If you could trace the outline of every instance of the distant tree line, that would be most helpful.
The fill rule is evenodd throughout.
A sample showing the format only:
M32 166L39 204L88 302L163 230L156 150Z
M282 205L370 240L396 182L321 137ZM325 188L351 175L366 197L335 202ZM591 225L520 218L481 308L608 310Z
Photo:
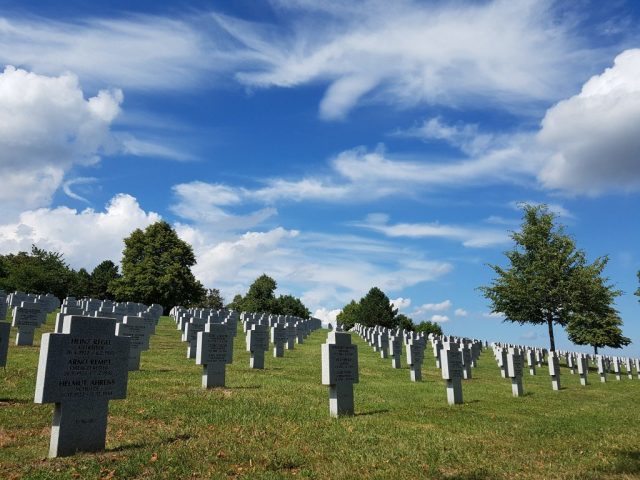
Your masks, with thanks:
M377 287L372 287L367 294L357 302L353 300L344 307L341 312L337 315L336 319L345 329L350 329L357 323L370 327L378 325L388 328L401 328L406 330L424 332L427 334L431 333L442 335L443 333L441 326L435 322L425 321L415 325L412 319L403 314L398 314L398 309L394 308L390 300L384 292Z
M243 296L239 294L235 296L233 300L227 307L238 311L255 312L267 312L272 314L297 316L303 318L307 318L312 314L301 300L290 295L281 295L277 297L275 295L277 284L275 280L267 275L263 274L255 280L249 288L248 292Z

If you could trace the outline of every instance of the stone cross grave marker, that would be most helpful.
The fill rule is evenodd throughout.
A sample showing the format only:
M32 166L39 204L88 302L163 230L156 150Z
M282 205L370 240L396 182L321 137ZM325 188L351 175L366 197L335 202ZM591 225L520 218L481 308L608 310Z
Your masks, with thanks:
M522 381L524 362L524 357L521 350L518 348L509 347L507 355L507 374L511 379L513 397L519 397L523 395L523 390Z
M423 339L410 338L405 344L406 348L406 353L407 363L410 368L410 378L414 383L422 380L421 370L424 358L424 350L425 344Z
M285 328L287 332L287 350L293 350L295 346L296 335L296 331L295 326L293 323L289 322L285 324Z
M228 339L230 335L227 325L223 324L210 323L205 325L205 331L197 333L196 362L197 365L203 365L202 384L202 388L225 387L225 377L227 358Z
M6 302L6 297L2 295L0 295L0 321L1 321L5 320L7 313L8 306Z
M0 367L4 367L6 366L8 350L9 342L10 330L11 326L9 322L0 321Z
M16 335L16 339L15 344L19 346L32 346L34 338L34 330L40 326L42 322L41 320L42 312L40 308L20 307L14 307L13 314L13 319L12 326L17 327L18 331Z
M468 344L464 343L460 343L459 347L460 349L462 365L463 365L463 379L472 379L471 363L472 354L471 356L471 350Z
M287 332L285 328L282 324L275 324L271 329L271 341L274 345L273 352L273 357L284 357L284 347L287 340Z
M67 456L79 451L99 451L105 448L108 408L109 400L126 398L128 375L128 364L129 338L115 336L115 319L75 316L66 316L62 333L46 333L42 337L36 382L35 403L55 403L49 454L50 457Z
M583 354L579 354L576 359L577 367L581 385L585 386L587 385L588 365L587 357Z
M333 331L328 333L327 342L321 345L322 371L322 384L330 386L329 395L329 408L330 416L337 417L354 414L354 405L353 384L359 382L357 345L351 344L351 334L346 332Z
M634 363L638 380L640 380L640 358L636 358L635 360L634 358Z
M536 375L536 367L535 360L534 351L530 349L527 349L526 352L527 363L529 367L529 374L532 375Z
M139 370L140 366L140 360L141 352L149 349L150 326L145 319L139 317L125 316L122 323L116 323L116 336L126 336L130 338L130 347L128 361L128 367L129 371Z
M386 332L381 332L379 336L378 337L378 346L380 350L380 355L382 359L386 359L388 355L389 347L389 334L385 331Z
M607 381L607 370L604 356L598 354L597 359L597 367L601 382L604 383Z
M447 400L449 405L462 404L462 357L458 348L458 344L453 342L444 342L440 351L440 363L442 370L442 378L446 380L447 390Z
M202 321L193 319L184 325L185 327L183 335L183 341L188 342L187 354L187 358L195 359L196 355L197 337L197 333L204 331L205 325Z
M618 357L613 357L613 361L612 363L613 367L613 371L615 375L617 381L621 381L621 375L620 362Z
M432 343L433 353L434 358L435 356L436 364L436 368L440 369L441 368L440 359L440 351L442 348L442 342L438 339L434 339Z
M389 339L389 353L391 357L392 368L398 369L401 368L402 344L402 338L399 336L391 336Z
M576 374L576 370L577 366L576 363L576 359L573 353L568 353L567 356L567 366L570 370L570 372L572 375Z
M253 325L250 330L247 331L246 342L246 350L250 352L250 368L255 369L264 369L264 362L265 352L269 347L268 327L265 325Z
M441 360L441 366L442 378L446 380L447 401L450 405L463 403L462 386L463 368L462 361L462 357L458 348L458 344L451 342L444 342L443 347L440 352Z
M550 351L548 355L548 360L549 374L552 380L552 390L560 390L561 386L560 385L560 373L559 360L557 354L554 352Z
M633 379L632 368L632 362L631 358L628 357L624 359L624 362L625 368L628 378L629 379Z

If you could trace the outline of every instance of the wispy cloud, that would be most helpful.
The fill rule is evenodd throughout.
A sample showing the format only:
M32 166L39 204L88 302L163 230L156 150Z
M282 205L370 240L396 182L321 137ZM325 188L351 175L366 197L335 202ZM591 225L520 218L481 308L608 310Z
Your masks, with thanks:
M507 233L502 230L471 227L464 227L452 225L446 225L438 223L400 223L393 225L388 224L388 219L386 215L375 214L370 216L363 222L354 222L353 225L378 232L390 237L423 238L444 238L459 241L466 247L485 247L497 245L505 243L509 240Z

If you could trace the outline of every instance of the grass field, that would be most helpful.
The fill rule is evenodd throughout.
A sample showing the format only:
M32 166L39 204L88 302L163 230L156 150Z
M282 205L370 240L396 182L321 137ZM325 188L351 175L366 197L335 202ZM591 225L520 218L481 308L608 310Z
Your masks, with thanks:
M588 387L581 387L577 376L562 367L562 391L552 391L546 367L538 370L538 376L524 378L525 397L512 398L509 379L503 379L489 349L484 351L472 379L463 382L465 405L447 406L444 384L429 348L421 383L410 383L408 369L395 370L354 334L353 341L359 346L360 382L355 388L356 416L337 420L328 416L328 388L320 384L320 344L326 340L326 331L317 331L283 358L267 357L264 370L250 370L241 330L236 339L233 365L227 366L227 389L201 390L201 367L186 358L186 349L170 317L162 317L149 351L142 353L141 370L129 374L128 399L111 401L106 452L55 459L47 459L53 405L34 405L33 400L40 334L36 333L36 347L10 347L6 371L0 370L0 479L28 478L168 478L438 478L479 479L510 478L640 478L640 381L626 379L600 384L593 370ZM42 330L52 330L52 315Z

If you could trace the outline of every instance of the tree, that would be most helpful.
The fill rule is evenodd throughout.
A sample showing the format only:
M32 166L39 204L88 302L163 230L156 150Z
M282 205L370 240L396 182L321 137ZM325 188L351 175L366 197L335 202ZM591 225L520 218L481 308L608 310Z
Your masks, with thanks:
M396 325L398 327L402 329L410 331L414 331L416 327L414 324L412 319L407 316L403 314L398 314L395 319Z
M91 274L91 289L90 296L99 299L109 299L113 300L113 294L109 291L109 287L112 281L120 278L118 267L110 260L105 260L95 267Z
M261 274L251 285L247 293L242 302L243 310L249 312L272 312L275 306L275 295L274 293L277 287L276 281L272 278L265 274Z
M291 315L303 318L308 318L311 313L301 300L291 295L281 295L276 298L275 293L277 286L277 282L272 278L265 274L261 274L251 285L246 295L243 297L239 294L235 296L233 300L227 307L238 311L270 313L280 315Z
M347 330L351 329L354 325L360 321L360 304L354 301L356 300L351 300L351 302L344 307L341 312L337 315L336 320L339 323Z
M635 292L636 297L637 296L640 297L640 286ZM639 282L640 282L640 271L638 271L637 274ZM639 297L639 302L640 302L640 298Z
M395 319L396 319L397 309L394 309L388 297L378 287L372 287L369 291L360 301L359 315L361 323L366 326L373 326L378 325L389 328L393 328L397 325Z
M416 326L415 331L418 332L423 332L427 335L431 333L438 335L443 335L443 331L441 327L438 323L430 321L422 321Z
M136 229L124 241L125 245L122 261L122 277L114 280L110 284L108 289L119 301L133 301L148 304L157 303L162 305L167 309L179 304L191 304L202 300L206 293L204 288L191 272L191 268L196 262L192 247L186 242L178 238L176 233L166 221L159 221L147 227L144 231Z
M577 301L581 303L584 313L575 315L568 323L566 327L569 339L574 343L580 345L590 345L594 347L595 355L600 347L620 348L631 343L630 339L622 335L622 321L617 310L612 307L614 301L622 292L614 289L612 285L607 284L608 279L601 276L606 263L606 257L586 267L577 274L583 276L583 288L576 293Z
M31 253L21 252L14 254L9 254L2 257L2 276L0 280L0 288L10 292L15 290L32 293L41 294L51 293L60 298L66 297L74 275L66 263L62 254L57 252L52 252L41 249L33 245Z
M302 318L309 318L311 314L310 310L303 304L301 300L291 295L280 295L275 302L275 307L273 313L284 315L290 315Z
M69 295L79 298L86 297L91 295L91 276L86 269L82 268L76 272L72 270L72 278L69 290Z
M224 308L224 300L219 290L220 289L213 288L211 289L207 289L205 296L202 301L192 305L199 308L208 308L212 309L219 310Z
M569 236L565 234L563 226L554 224L555 216L544 206L523 205L523 221L520 232L513 232L511 237L515 242L515 249L505 252L510 264L508 268L503 268L497 265L489 265L497 275L490 286L479 287L485 297L491 301L492 312L505 314L505 321L547 325L551 351L555 351L555 345L553 329L554 324L565 326L572 320L581 321L593 314L594 304L584 301L590 291L597 282L604 284L600 274L607 262L607 257L600 258L590 265L586 262L586 255L582 250L576 249L575 241ZM602 305L597 305L595 310L601 310Z

